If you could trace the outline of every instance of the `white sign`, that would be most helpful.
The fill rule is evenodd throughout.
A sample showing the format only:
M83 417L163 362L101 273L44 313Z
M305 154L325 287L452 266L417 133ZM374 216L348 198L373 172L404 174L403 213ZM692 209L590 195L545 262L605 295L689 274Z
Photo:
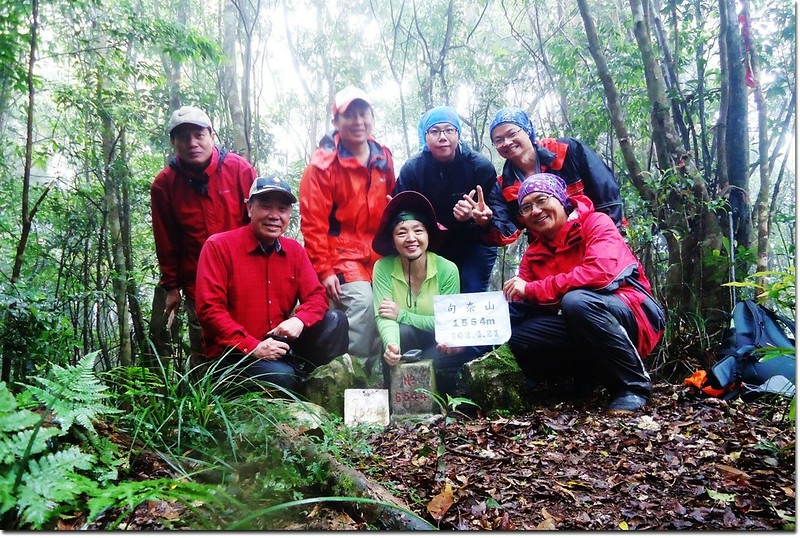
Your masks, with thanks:
M494 345L506 343L511 335L510 321L508 304L501 290L492 292L470 293L434 296L435 336L436 342L452 347Z

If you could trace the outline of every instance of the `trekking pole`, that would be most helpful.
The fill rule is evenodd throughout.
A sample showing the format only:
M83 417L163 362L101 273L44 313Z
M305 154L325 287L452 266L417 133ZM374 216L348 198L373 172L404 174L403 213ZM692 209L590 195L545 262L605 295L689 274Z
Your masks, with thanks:
M732 212L728 210L729 236L729 247L730 269L730 279L731 283L736 282L735 259L734 236L733 216ZM737 295L737 286L730 286L731 304L731 309L736 303L738 298Z

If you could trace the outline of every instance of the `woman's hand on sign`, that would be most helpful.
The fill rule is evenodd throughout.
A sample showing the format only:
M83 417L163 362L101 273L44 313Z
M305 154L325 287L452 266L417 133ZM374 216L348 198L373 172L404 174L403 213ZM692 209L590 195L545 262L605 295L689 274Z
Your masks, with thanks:
M391 366L395 366L401 361L402 355L400 352L400 345L390 343L387 346L383 356L385 362Z
M436 349L441 353L447 355L451 355L455 354L460 353L464 350L464 347L450 347L444 344L437 344Z

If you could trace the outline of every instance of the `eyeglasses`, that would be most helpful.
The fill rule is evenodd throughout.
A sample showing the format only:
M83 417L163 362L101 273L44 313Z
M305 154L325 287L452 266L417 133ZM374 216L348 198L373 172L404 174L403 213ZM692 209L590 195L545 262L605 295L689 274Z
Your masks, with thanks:
M446 136L450 137L456 134L457 130L453 127L449 127L444 129L439 129L434 127L427 130L425 133L437 139L443 132Z
M519 213L523 216L529 215L532 211L534 206L540 209L544 207L552 196L550 195L541 195L533 200L532 203L527 203L522 205L519 209Z
M523 129L521 128L516 130L508 133L504 136L499 136L493 139L492 141L495 147L499 147L507 140L511 140Z

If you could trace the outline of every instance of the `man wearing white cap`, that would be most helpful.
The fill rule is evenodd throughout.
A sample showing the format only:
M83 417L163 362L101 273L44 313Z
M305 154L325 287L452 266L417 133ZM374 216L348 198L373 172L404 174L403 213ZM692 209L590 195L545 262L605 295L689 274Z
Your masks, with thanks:
M288 226L293 204L297 201L287 182L273 176L256 178L245 201L250 221L249 225L211 236L202 248L197 273L197 314L204 330L208 357L222 357L222 366L232 366L237 376L269 382L290 389L296 389L306 375L315 368L346 352L348 347L347 320L342 312L329 310L326 295L302 245L293 239L282 236Z
M236 228L248 222L248 217L242 203L257 173L247 160L214 143L214 133L211 121L206 113L194 106L183 106L172 113L167 127L174 153L169 163L156 177L150 189L153 230L161 277L159 283L166 293L165 315L177 313L183 295L189 324L190 362L194 367L203 353L201 328L197 320L194 301L197 264L202 246L210 235Z
M395 177L392 155L389 149L375 141L372 135L374 115L367 93L349 85L335 95L333 106L334 135L324 137L303 173L299 188L301 227L304 243L312 263L332 305L346 314L349 322L349 352L363 358L380 356L382 350L374 315L371 283L373 266L378 257L371 247L381 216L395 185Z

